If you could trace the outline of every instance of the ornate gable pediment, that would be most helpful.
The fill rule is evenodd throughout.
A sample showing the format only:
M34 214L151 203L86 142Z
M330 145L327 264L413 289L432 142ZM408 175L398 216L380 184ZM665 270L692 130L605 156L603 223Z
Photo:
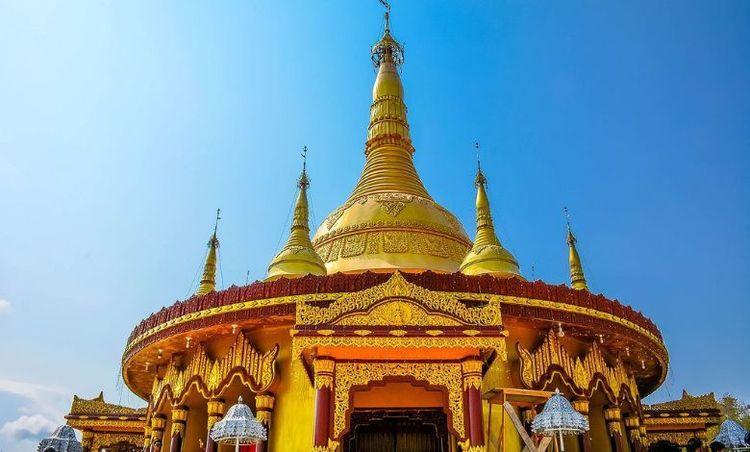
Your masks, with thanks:
M448 293L429 290L407 281L400 272L395 272L386 282L365 290L344 295L324 307L303 301L296 306L297 325L371 325L394 326L460 326L473 325L482 326L501 325L499 303L485 303L475 306L470 306Z

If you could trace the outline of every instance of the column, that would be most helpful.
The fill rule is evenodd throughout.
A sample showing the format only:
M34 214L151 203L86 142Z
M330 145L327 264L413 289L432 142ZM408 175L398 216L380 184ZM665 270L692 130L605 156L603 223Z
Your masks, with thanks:
M315 403L314 436L314 451L329 451L330 431L331 393L333 388L335 361L324 358L316 358L313 363L314 373L314 383L316 392Z
M589 400L584 398L580 398L572 401L572 405L574 409L584 415L588 420L589 414ZM592 452L591 436L589 431L587 431L578 436L579 447L582 452Z
M623 437L621 426L621 411L619 407L610 407L604 409L604 415L609 435L611 440L612 450L616 452L624 452L625 450L622 443Z
M207 413L208 417L207 422L207 437L206 441L205 452L217 452L218 448L216 442L211 439L210 433L215 423L219 421L224 416L225 404L223 399L210 399L207 404Z
M161 415L154 415L151 420L151 437L150 452L160 452L161 450L164 431L166 424L166 419Z
M627 433L627 437L632 451L637 452L641 450L641 445L642 443L640 433L640 421L637 415L631 414L626 416L624 420Z
M482 375L482 361L477 359L467 360L462 362L463 385L465 398L465 405L467 408L467 423L469 444L468 451L477 451L484 450L483 423L482 402L481 397Z
M170 452L181 452L182 444L185 434L185 430L188 412L187 407L181 406L175 406L172 410L172 426L171 431Z
M91 452L91 448L93 444L94 434L90 431L84 430L82 433L82 452Z
M272 394L269 393L265 394L256 395L255 399L256 405L256 415L259 422L265 426L267 434L267 440L258 444L256 448L256 452L268 452L268 443L270 442L271 426L272 415L275 399Z
M150 423L150 419L146 421L146 426L144 427L144 431L143 452L149 452L150 450L152 431Z
M641 423L639 427L640 438L641 438L643 449L645 451L647 451L649 447L649 443L647 433L647 429L645 425L645 423Z
M698 432L696 436L701 442L701 446L699 450L702 451L709 452L710 449L709 444L709 440L707 430L704 428Z

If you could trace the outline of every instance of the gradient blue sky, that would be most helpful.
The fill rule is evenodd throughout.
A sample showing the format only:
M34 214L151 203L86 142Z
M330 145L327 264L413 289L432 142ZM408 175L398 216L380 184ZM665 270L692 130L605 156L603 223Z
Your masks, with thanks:
M121 386L117 371L126 337L138 320L187 294L203 255L216 207L223 208L221 261L223 286L261 277L287 228L302 144L309 146L313 217L315 224L345 199L359 174L373 78L368 49L382 30L381 8L376 1L195 2L134 0L125 2L0 0L0 300L0 443L4 452L30 451L33 439L61 420L73 392L89 398L103 389L110 402L140 403ZM744 1L515 1L395 1L392 29L407 49L403 75L419 171L431 194L473 230L473 141L481 140L496 221L505 245L515 253L524 273L556 284L568 280L562 206L570 206L591 288L639 309L659 324L671 354L671 375L650 402L678 396L683 387L693 393L730 391L750 400L748 345L750 242L750 2Z

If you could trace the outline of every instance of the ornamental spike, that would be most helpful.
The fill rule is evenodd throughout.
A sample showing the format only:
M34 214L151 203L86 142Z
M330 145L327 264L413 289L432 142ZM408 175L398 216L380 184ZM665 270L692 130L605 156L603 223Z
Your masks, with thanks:
M219 240L217 235L218 231L218 225L220 218L221 210L217 209L215 224L213 233L208 242L208 251L204 265L204 269L200 284L195 294L198 296L202 296L214 291L216 285L215 280L218 257Z
M580 257L576 246L577 240L572 230L569 211L567 207L564 207L564 211L566 216L567 234L567 243L569 247L569 261L570 271L571 287L576 290L588 290L588 288Z

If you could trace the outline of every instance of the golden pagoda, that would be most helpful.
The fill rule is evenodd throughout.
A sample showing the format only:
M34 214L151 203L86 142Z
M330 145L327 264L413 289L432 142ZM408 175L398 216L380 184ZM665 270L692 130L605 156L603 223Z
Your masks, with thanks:
M494 226L484 173L478 168L476 179L476 235L472 244L459 221L429 195L416 170L399 68L404 62L403 46L392 36L387 12L384 33L369 53L377 69L364 151L364 169L350 196L324 220L310 240L308 205L309 178L303 164L288 241L270 263L265 280L215 291L215 274L218 258L217 226L211 238L201 284L195 295L149 315L133 329L122 356L122 376L127 387L147 404L142 412L103 403L103 398L74 400L68 423L83 432L85 450L141 450L145 452L227 452L233 448L214 441L209 432L241 397L266 430L266 438L253 446L256 452L349 452L377 450L466 452L541 450L546 441L531 434L530 423L556 389L588 420L589 431L562 439L566 452L642 452L648 449L650 432L668 432L660 408L643 406L642 399L660 386L668 373L668 353L659 330L651 320L628 306L588 290L572 229L567 230L572 287L525 280L513 255L501 244ZM689 424L692 434L702 438L711 422ZM701 415L695 407L687 416Z

